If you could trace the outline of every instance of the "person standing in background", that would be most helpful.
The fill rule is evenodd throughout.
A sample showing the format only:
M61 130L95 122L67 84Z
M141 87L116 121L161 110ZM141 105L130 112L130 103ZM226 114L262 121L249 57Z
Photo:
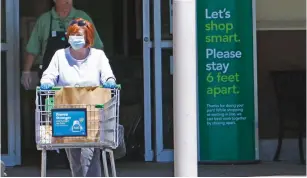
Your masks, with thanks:
M52 0L54 3L54 5L50 11L46 12L40 16L37 20L27 44L26 49L27 54L24 60L23 71L22 70L21 82L25 89L28 90L32 84L32 79L31 70L34 64L39 65L39 78L41 78L43 71L47 69L52 57L57 50L68 47L69 45L65 32L71 21L76 18L82 18L89 21L89 22L93 23L92 19L84 11L73 8L73 0ZM67 162L66 154L62 150L59 155L53 151L48 153L48 167L56 167L58 168L63 167L67 169L68 165L64 163ZM103 44L95 28L94 30L95 31L93 48L103 49Z
M30 72L32 67L35 62L39 63L41 66L41 70L44 71L48 66L52 57L56 50L69 46L68 42L65 35L66 28L68 27L70 21L76 18L82 18L89 21L89 22L93 23L92 19L85 12L81 10L75 9L73 6L73 0L53 0L55 4L53 8L49 11L41 15L38 19L31 34L30 38L26 47L27 55L24 64L21 81L26 90L28 89L31 83L31 77ZM94 43L93 47L99 49L103 49L103 44L95 28L95 34Z

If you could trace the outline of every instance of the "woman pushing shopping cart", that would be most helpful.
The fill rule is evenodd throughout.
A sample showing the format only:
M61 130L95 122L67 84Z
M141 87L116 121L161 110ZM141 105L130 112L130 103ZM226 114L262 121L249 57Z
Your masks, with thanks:
M108 176L106 160L106 152L110 152L112 170L113 176L116 176L115 171L114 159L112 150L118 146L118 125L119 103L119 91L120 87L116 84L116 80L109 63L108 59L103 51L98 49L92 48L94 35L94 28L92 24L84 19L79 18L72 21L67 30L67 36L70 46L67 48L56 51L47 69L43 72L41 80L41 86L37 88L36 111L36 140L38 149L42 150L42 176L46 176L46 150L58 149L65 148L70 165L72 176L77 177L101 177L101 165L100 161L101 149L105 175ZM93 100L100 98L93 93L104 88L110 92L110 98L105 99L103 103L95 102L82 102L80 98L87 92L91 95ZM69 94L78 93L78 97L71 96L70 100L76 99L76 101L63 102L64 93ZM63 99L58 99L60 93ZM86 89L81 87L89 87Z

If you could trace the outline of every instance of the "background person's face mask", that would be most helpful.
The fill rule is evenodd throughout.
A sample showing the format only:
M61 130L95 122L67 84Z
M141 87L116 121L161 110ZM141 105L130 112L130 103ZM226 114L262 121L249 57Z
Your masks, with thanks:
M74 50L78 50L84 47L85 45L85 40L84 36L69 36L69 40L68 41L71 46Z

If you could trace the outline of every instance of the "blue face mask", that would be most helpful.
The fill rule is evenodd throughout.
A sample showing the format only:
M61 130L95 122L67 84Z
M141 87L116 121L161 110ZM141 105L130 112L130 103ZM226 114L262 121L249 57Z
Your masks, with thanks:
M85 45L85 40L84 36L69 36L69 37L68 41L71 46L74 50L77 50L83 48Z

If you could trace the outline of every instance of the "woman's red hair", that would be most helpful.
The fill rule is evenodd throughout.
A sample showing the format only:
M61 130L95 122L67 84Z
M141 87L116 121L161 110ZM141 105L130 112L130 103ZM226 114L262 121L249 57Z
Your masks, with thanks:
M85 34L85 41L86 43L85 48L87 48L93 46L94 42L94 28L93 24L88 21L81 18L75 18L77 19L73 19L72 22L74 21L78 22L80 21L84 21L86 25L82 26L79 26L78 23L75 23L69 26L67 30L67 38L69 38L69 36L78 35L79 35L79 30L82 29L84 30Z

